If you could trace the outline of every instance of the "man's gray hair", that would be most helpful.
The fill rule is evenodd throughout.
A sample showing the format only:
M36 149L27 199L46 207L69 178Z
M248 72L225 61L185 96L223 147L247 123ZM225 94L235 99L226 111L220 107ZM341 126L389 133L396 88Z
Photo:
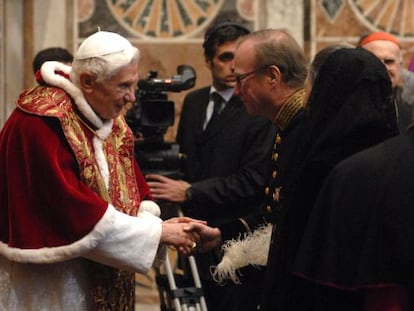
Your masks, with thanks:
M100 31L87 38L80 46L75 55L72 65L72 70L70 76L71 80L75 85L79 86L79 77L81 73L86 72L96 75L97 81L101 81L109 78L115 74L119 70L134 61L139 61L140 55L139 49L135 47L126 39L118 34L109 32Z

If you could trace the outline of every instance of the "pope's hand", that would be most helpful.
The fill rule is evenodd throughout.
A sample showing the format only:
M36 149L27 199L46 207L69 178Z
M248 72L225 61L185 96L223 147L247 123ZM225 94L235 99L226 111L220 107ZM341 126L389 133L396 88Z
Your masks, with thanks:
M202 252L200 253L209 251L221 243L221 232L218 228L214 228L206 225L205 223L197 222L190 222L184 226L184 231L190 233L197 234L199 238L199 243L198 241L197 248L193 251Z
M194 251L196 247L200 244L200 237L197 231L188 231L183 228L190 223L195 224L205 225L205 221L198 220L187 217L175 217L162 222L162 231L160 243L175 246L178 250L185 255L188 255Z

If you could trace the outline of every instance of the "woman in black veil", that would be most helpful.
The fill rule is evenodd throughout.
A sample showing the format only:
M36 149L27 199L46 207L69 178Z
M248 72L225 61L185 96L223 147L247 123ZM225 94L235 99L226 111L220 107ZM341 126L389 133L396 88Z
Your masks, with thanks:
M395 109L391 99L391 83L384 65L371 53L359 48L340 48L330 54L321 66L313 85L305 111L305 116L302 122L302 137L293 156L296 164L291 171L294 182L284 186L280 193L281 208L274 222L276 227L273 232L268 264L268 273L275 276L265 287L265 303L260 310L312 310L316 311L327 310L362 310L363 300L360 296L341 292L337 295L331 296L321 292L319 286L293 274L293 265L309 217L322 184L328 174L337 163L356 153L379 143L398 134L398 130Z
M403 172L404 168L412 171L411 165L400 165L396 162L411 161L408 151L412 142L405 145L399 141L410 141L402 136L376 146L385 139L396 134L396 123L391 106L382 100L384 95L388 95L388 86L377 81L377 89L368 87L375 71L361 75L366 81L361 81L357 76L349 75L347 79L349 86L353 85L353 80L365 86L350 97L351 103L336 122L330 122L319 140L315 140L315 146L307 158L313 159L310 163L326 162L327 166L318 166L322 175L329 176L320 180L325 182L318 185L321 189L311 210L292 270L296 276L309 280L308 299L309 310L393 311L412 310L414 298L407 296L407 289L413 289L413 272L410 268L414 255L412 242L412 237L403 237L405 229L412 227L410 213L414 199L410 186L412 173ZM339 164L332 170L327 167L341 159L341 154L353 154L374 144L376 145L347 159ZM314 111L323 120L327 120L325 113L317 103ZM310 127L317 132L322 132L323 121ZM317 145L326 152L316 152ZM333 143L334 135L337 140L336 148ZM338 92L333 98L344 96Z

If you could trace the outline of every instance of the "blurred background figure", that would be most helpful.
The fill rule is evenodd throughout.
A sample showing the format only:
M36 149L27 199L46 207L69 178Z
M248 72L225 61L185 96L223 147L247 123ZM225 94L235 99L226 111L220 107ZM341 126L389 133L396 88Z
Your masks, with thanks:
M414 55L413 55L407 68L409 71L414 72Z
M373 32L361 36L358 45L366 49L371 52L381 60L386 67L391 79L393 90L393 97L396 107L400 133L407 131L408 126L414 121L414 73L402 67L402 56L400 44L397 38L386 32Z
M281 243L289 245L283 252L275 252L275 262L270 267L276 267L277 272L284 265L290 280L285 289L275 277L274 286L284 293L284 310L359 310L363 310L363 298L354 291L336 291L310 283L295 274L294 263L306 261L308 256L313 257L311 253L300 253L301 242L310 234L304 230L313 220L315 214L324 219L325 214L321 213L315 206L320 190L326 178L337 163L356 153L399 134L395 109L391 99L392 90L390 78L382 63L373 54L362 48L343 48L335 51L324 61L315 80L305 111L302 138L298 152L304 155L300 162L299 170L295 175L295 182L281 190L285 200L286 220L282 227L287 228L276 236L275 245ZM324 263L319 270L330 269ZM322 230L323 222L316 230ZM279 303L275 298L273 307Z
M34 58L32 63L33 71L36 81L40 84L45 84L41 76L40 69L43 64L48 61L57 61L62 63L66 65L71 65L74 58L72 54L66 49L59 47L51 47L39 51Z
M56 61L69 65L71 65L73 61L73 55L66 49L59 47L52 47L41 50L37 53L33 60L32 66L33 68L33 73L36 74L36 72L40 69L42 64L47 61Z

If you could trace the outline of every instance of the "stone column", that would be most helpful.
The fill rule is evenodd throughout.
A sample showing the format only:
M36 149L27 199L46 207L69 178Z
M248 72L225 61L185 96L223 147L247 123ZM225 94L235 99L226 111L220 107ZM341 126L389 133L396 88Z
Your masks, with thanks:
M304 0L259 0L260 23L259 28L287 28L297 41L303 46L304 40Z

